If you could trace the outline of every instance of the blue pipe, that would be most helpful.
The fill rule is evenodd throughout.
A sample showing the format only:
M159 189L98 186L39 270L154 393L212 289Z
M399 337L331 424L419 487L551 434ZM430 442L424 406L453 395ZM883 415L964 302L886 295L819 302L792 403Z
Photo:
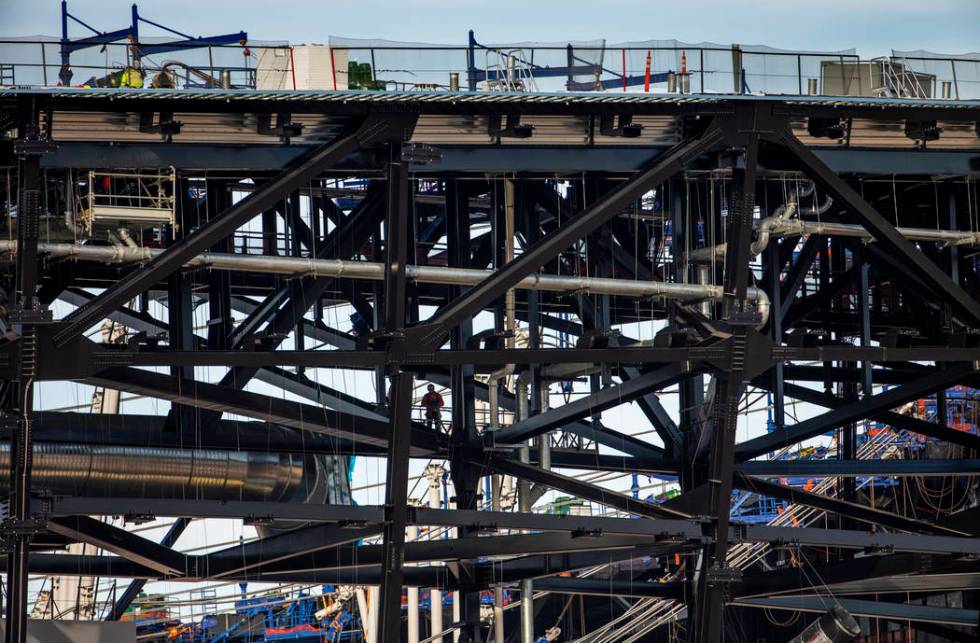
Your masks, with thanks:
M470 91L476 91L477 85L475 62L475 48L477 44L473 30L469 30L468 35L467 63L468 69L467 77L468 81L468 87Z

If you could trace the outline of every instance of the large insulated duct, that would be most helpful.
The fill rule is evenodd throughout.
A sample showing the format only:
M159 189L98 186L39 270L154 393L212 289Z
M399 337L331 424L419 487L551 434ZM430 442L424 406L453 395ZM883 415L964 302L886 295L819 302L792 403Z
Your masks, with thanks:
M240 452L206 449L188 449L112 446L98 446L70 443L40 442L33 445L32 488L57 494L102 497L154 497L229 500L307 501L328 502L319 496L317 487L328 487L321 478L323 467L314 456L305 457L287 454ZM0 490L9 488L10 445L0 442Z

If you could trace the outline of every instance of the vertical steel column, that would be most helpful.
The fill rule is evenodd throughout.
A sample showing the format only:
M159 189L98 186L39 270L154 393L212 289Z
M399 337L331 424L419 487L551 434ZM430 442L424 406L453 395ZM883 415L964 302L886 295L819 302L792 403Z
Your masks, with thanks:
M714 519L714 544L704 547L701 554L696 605L688 607L696 617L692 623L697 643L718 643L722 642L725 598L734 574L727 564L728 538L738 407L743 386L744 361L752 358L745 353L745 337L748 329L755 320L749 318L746 308L746 294L749 277L750 245L752 238L758 146L757 136L751 135L740 161L732 170L732 196L727 250L725 260L724 298L723 307L725 317L732 326L734 339L727 374L719 374L712 412L712 437L708 479L710 489L708 515Z
M472 267L470 219L468 191L463 183L454 179L447 179L446 184L446 213L448 253L448 260L451 267ZM474 370L472 366L453 367L451 375L452 397L452 427L454 431L457 427L476 437ZM463 321L451 334L450 342L453 349L463 349L472 335L472 319ZM456 286L451 289L451 297L460 296L466 287Z
M167 317L169 344L172 349L181 350L193 350L197 347L193 328L192 281L188 271L182 268L167 276ZM172 243L176 243L190 230L194 229L201 221L199 210L191 203L187 179L178 178L176 188L179 194L178 203L180 224L173 237ZM195 425L198 411L192 407L173 402L168 416L167 429L173 431L192 430ZM174 366L169 369L174 378L193 379L195 370L191 367L182 367Z
M857 448L857 430L858 426L856 422L850 422L840 427L840 440L839 459L846 460L852 460L856 458ZM833 240L831 247L831 266L834 277L838 279L845 278L846 267L845 245L838 240ZM838 480L838 497L845 500L853 501L856 494L856 478L844 476ZM851 402L858 400L858 383L854 381L840 382L840 395ZM829 314L838 306L843 298L838 296L828 297L824 309ZM846 370L857 369L858 363L850 361L842 361L837 365ZM853 523L842 515L837 522L841 528L853 528ZM861 254L852 254L852 261L860 274L862 259ZM844 557L849 557L850 551L841 552ZM839 332L834 339L841 339ZM860 306L860 293L857 301Z
M695 484L692 460L699 430L699 413L704 401L704 375L699 375L682 380L679 384L679 421L678 426L684 438L680 483L683 491L692 490ZM668 185L670 204L668 213L671 223L671 248L676 282L685 283L689 282L688 265L686 260L691 222L686 215L687 204L685 179L682 175L671 180ZM688 566L688 572L693 571L692 566ZM692 583L687 583L685 587L690 587ZM671 306L678 305L672 302Z
M609 277L609 257L600 256L603 249L611 252L612 242L609 223L601 226L585 239L588 266L590 274L596 277ZM592 329L599 334L609 333L611 325L610 298L608 294L600 295L584 295L585 300L592 308ZM601 196L602 188L598 178L585 178L578 194L578 210L584 212L588 205ZM612 385L609 364L603 364L600 371L589 375L590 393L595 394L603 388ZM601 422L601 411L591 416L591 421L598 426ZM587 322L583 319L583 325Z
M401 639L401 603L405 539L408 509L407 504L412 401L413 395L413 374L404 372L395 372L391 374L392 402L390 417L391 429L387 454L387 469L382 548L383 548L381 590L378 608L380 641L396 641ZM405 298L407 247L406 240L409 223L408 184L407 168L395 151L399 148L392 146L392 160L388 167L388 205L385 235L386 247L385 284L385 331L391 335L404 329L406 311Z
M456 495L456 507L462 509L476 509L479 474L465 459L465 447L477 438L475 411L475 391L472 366L463 365L451 367L452 424L450 438L450 471ZM451 266L469 267L471 262L470 233L470 221L467 192L459 181L449 179L446 184L446 210L449 262ZM458 564L461 588L459 592L462 627L458 632L458 640L463 643L469 643L480 639L479 589L470 586L471 565L464 560ZM472 334L472 320L466 319L450 332L450 344L453 349L463 349ZM476 537L476 529L459 528L458 537ZM465 289L453 288L452 296L459 296Z
M704 375L685 378L678 385L678 428L682 437L679 456L681 462L679 480L682 492L692 491L699 483L695 474L695 454L700 432L700 411L704 403ZM669 201L668 215L671 223L671 252L674 268L674 278L677 283L687 283L689 279L687 256L691 245L688 240L693 224L687 216L687 191L686 177L682 174L671 179L667 186ZM685 603L690 606L696 604L695 582L695 558L688 556L684 574ZM671 302L671 319L676 319L676 302Z
M377 330L383 327L384 321L382 317L383 307L380 302L383 302L384 293L383 288L384 282L371 282L373 305L372 310L372 319L363 321L372 330ZM387 396L385 368L381 366L374 369L377 405L390 405L391 401ZM370 239L372 257L377 258L383 256L382 232L384 225L381 221L374 229Z
M230 298L230 285L231 273L227 271L213 271L208 272L209 318L207 333L209 349L226 350L230 348L229 343L232 330L232 316ZM230 201L227 182L223 180L208 180L206 184L208 220L218 216L230 206ZM229 237L212 246L211 250L217 252L234 252L233 237Z
M384 513L382 573L379 607L379 641L401 641L401 604L406 524L408 515L407 503L412 401L413 395L413 375L405 371L391 377L393 394L391 414L391 435L387 455L387 475Z
M21 643L26 640L29 563L29 549L34 530L30 521L30 496L32 465L31 415L33 408L33 387L37 360L35 319L40 315L39 305L35 295L38 283L37 248L41 207L40 158L36 153L23 156L20 166L21 182L18 203L18 225L15 305L23 322L18 330L21 336L17 380L12 389L11 409L18 422L11 436L11 488L8 518L4 527L4 539L12 543L12 550L8 557L7 588L7 619L6 642ZM21 141L37 137L37 114L32 107L28 119L19 132Z
M450 368L450 386L452 401L452 414L450 437L454 450L450 455L452 480L457 490L457 507L461 498L468 502L469 496L465 493L461 495L459 491L467 485L475 486L479 479L470 480L470 466L462 459L455 456L455 450L461 447L469 439L476 436L474 372L472 366L458 365ZM448 177L445 181L445 208L448 260L449 265L455 267L470 267L472 262L468 194L465 183ZM450 344L453 349L464 348L472 333L472 320L466 319L450 332ZM459 599L464 595L458 591L453 593L453 616L460 610ZM448 295L454 298L459 296L466 290L461 287L451 287ZM460 635L457 631L452 637L455 641ZM433 601L437 593L433 590ZM457 535L463 535L458 529Z
M301 196L298 190L291 193L285 202L288 238L288 254L294 257L301 257L301 251L300 228L304 225L301 216ZM306 313L297 311L295 328L293 333L294 339L294 346L296 350L305 350L304 318ZM314 237L308 250L311 255L316 255L316 240ZM302 374L304 369L300 367L296 370ZM314 306L320 302L317 301Z
M858 284L858 312L860 320L860 346L865 347L871 346L870 297L870 285L869 281L870 265L867 260L867 252L863 247L857 256L861 263ZM872 365L871 361L861 361L860 372L861 393L865 397L873 396Z
M419 587L406 587L407 601L406 600L407 615L407 643L419 643L420 639L420 624ZM420 527L416 526L409 527L412 542L419 540Z
M955 184L950 181L946 183L947 201L948 225L950 230L958 230L958 225L956 207L956 199ZM948 248L949 256L949 274L954 283L959 283L959 248L954 244L949 244ZM948 402L946 391L937 391L937 415L938 425L948 426ZM937 363L937 368L944 369L944 363Z
M271 208L262 212L261 219L263 254L269 256L274 255L278 255L278 219L275 208Z
M783 338L782 317L778 312L781 308L781 289L782 255L781 243L770 243L766 250L764 257L768 265L768 272L770 276L769 291L771 310L777 313L770 315L770 330L773 341L778 345L782 344ZM784 363L778 360L772 370L772 399L773 405L771 430L782 430L785 426ZM787 242L796 243L796 238L792 237Z
M533 408L535 412L540 408L541 386L540 365L530 365L530 389L531 401L528 400L528 387L523 385L515 387L516 403L515 409L517 422L526 419L529 415L529 409ZM524 578L520 583L520 627L521 643L534 643L534 613L533 580ZM540 348L540 318L539 293L533 289L526 292L527 302L527 315L529 339L529 348ZM525 216L523 220L525 241L530 246L537 242L540 237L540 224L537 207L532 203L522 201ZM533 505L531 482L521 479L518 484L518 510L523 513L530 513ZM519 455L522 462L529 462L529 446L526 444L520 448ZM550 440L550 436L546 433L541 440Z
M385 230L385 254L386 258L385 273L384 313L385 329L389 334L404 328L406 311L405 290L407 281L405 269L408 251L407 240L409 222L408 185L407 166L399 160L394 160L388 166L387 189L388 209Z

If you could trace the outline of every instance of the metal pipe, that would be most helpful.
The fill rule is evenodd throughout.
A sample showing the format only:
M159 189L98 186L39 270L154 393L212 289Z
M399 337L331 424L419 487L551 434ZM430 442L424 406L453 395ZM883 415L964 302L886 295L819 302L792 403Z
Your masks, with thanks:
M365 588L359 587L356 590L356 596L359 613L364 637L367 640L370 634L370 614Z
M366 597L368 614L367 643L378 643L379 617L379 588L375 586L369 586L366 590Z
M744 93L743 70L743 53L739 44L732 44L731 52L732 54L732 62L734 93L740 95Z
M722 286L560 275L535 274L524 278L514 287L518 289L565 293L590 293L642 298L659 297L672 300L695 301L704 299L721 300L724 292ZM375 262L221 253L202 253L185 264L222 270L333 277L380 281L384 280L384 264ZM38 243L39 253L62 258L120 264L145 262L162 253L162 249L141 248L131 249L120 246L91 246L70 244ZM405 266L407 278L413 282L446 285L475 285L491 274L490 270L416 265ZM749 287L748 298L768 310L768 296L761 289ZM0 253L14 254L16 242L0 240ZM980 233L968 233L973 243L980 245Z
M512 261L514 257L515 217L515 187L513 181L507 180L504 184L504 211L505 215L504 264ZM488 395L490 430L497 430L499 426L499 416L498 381L510 377L514 372L515 364L506 364L500 369L490 374L488 381ZM515 343L516 323L516 290L512 288L505 292L505 308L504 331L509 332L511 336L507 338L506 343L507 348L513 348Z
M697 265L697 280L700 285L706 285L710 283L711 275L711 267L706 264ZM703 300L700 304L700 311L703 316L710 318L711 316L711 300Z
M813 234L866 239L873 240L873 235L861 225L810 221L799 219L789 219L782 215L761 220L756 227L757 237L751 248L753 254L760 254L772 239L790 236L807 236ZM908 240L942 243L949 246L980 246L980 232L943 230L937 229L899 227L895 229ZM723 260L728 246L723 243L716 246L696 249L689 253L688 260L695 262L706 262Z
M408 643L419 643L420 637L419 591L418 587L410 586L406 586L407 602L407 635ZM409 526L409 541L417 541L419 538L420 530L418 526Z
M443 469L440 465L430 465L426 469L425 474L428 478L428 500L430 508L439 509L441 502L440 494ZM439 633L443 632L443 616L442 591L433 587L430 591L430 632ZM444 643L441 634L430 638L435 643ZM431 526L429 532L431 538L432 531Z
M126 228L119 228L117 231L118 237L122 240L126 247L131 248L138 248L138 246Z
M145 447L95 446L70 443L41 442L35 444L33 450L33 487L57 494L87 496L122 497L128 496L155 497L195 497L220 500L261 499L272 501L290 500L299 490L313 463L298 456L270 453L248 453L207 449L186 449ZM0 446L0 489L6 490L9 486L10 442L2 442Z
M520 603L521 643L533 643L534 630L533 585L531 580L525 579L520 582L521 599ZM515 409L517 422L521 421L529 417L529 400L528 396L530 371L525 371L519 376L515 385L516 404ZM532 508L531 489L530 482L522 478L518 482L518 510L523 513L530 513ZM529 445L525 444L518 449L519 460L524 463L530 463Z
M677 75L678 89L680 94L690 94L690 73L682 73Z

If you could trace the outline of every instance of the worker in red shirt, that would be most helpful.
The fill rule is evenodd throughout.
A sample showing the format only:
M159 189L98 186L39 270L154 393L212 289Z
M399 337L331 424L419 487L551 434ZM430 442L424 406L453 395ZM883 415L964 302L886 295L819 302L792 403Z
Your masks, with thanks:
M440 394L436 392L433 384L429 384L427 388L427 393L422 397L421 404L425 412L425 419L427 428L431 429L434 423L437 427L442 428L441 417L441 409L444 405L444 400Z

